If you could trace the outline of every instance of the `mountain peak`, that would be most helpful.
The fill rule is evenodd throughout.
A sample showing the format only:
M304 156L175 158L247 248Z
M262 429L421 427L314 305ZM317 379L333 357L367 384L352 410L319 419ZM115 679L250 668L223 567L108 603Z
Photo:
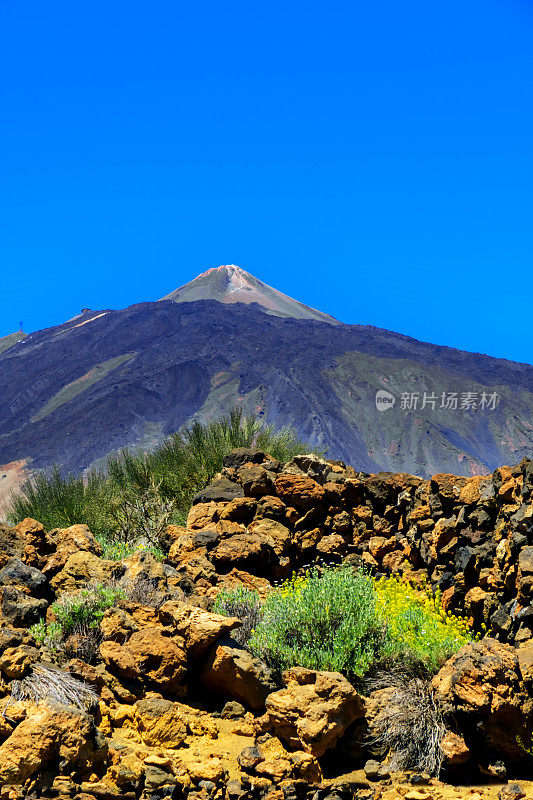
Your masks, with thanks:
M161 300L171 300L178 303L202 300L215 300L222 303L259 303L267 313L277 316L300 319L312 319L336 325L342 324L331 316L305 305L264 283L248 272L233 264L208 269L189 282L165 296Z

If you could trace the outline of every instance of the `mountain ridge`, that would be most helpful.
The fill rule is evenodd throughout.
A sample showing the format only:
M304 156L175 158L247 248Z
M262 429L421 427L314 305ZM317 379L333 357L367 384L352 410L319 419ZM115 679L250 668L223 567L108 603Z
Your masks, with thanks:
M122 310L89 311L81 322L76 320L33 334L0 355L5 402L0 410L0 465L23 459L32 468L45 468L56 462L66 472L80 470L127 445L148 450L171 433L196 419L209 420L237 404L275 425L293 424L311 446L329 446L328 456L340 458L369 473L384 470L429 475L436 472L485 473L504 463L514 463L533 451L533 366L426 343L373 326L333 325L311 319L294 319L270 315L254 304L228 305L212 300L177 303L165 300L138 304ZM492 413L400 409L400 397L414 385L422 392L498 390L502 400ZM379 412L374 401L378 390L389 390L397 400L394 408Z

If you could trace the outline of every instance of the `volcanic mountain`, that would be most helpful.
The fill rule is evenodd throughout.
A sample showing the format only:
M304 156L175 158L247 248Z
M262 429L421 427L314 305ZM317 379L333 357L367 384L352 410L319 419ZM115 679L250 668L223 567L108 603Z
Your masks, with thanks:
M56 463L66 472L82 469L127 445L147 451L173 432L197 419L209 420L240 404L245 411L254 411L267 423L292 424L311 447L327 447L328 458L339 458L364 471L403 471L425 476L441 471L461 475L485 473L502 464L515 464L524 456L533 456L533 367L426 343L372 326L345 325L274 290L237 267L229 266L209 270L160 301L141 303L122 310L87 310L64 324L32 334L18 342L15 335L0 355L2 402L0 406L0 462L17 474L24 462L29 469L47 468Z
M177 302L188 302L200 300L215 300L222 303L242 303L249 304L256 303L261 306L266 313L277 316L298 319L312 319L337 325L341 324L332 317L303 304L293 299L264 283L236 265L224 265L208 270L161 299Z

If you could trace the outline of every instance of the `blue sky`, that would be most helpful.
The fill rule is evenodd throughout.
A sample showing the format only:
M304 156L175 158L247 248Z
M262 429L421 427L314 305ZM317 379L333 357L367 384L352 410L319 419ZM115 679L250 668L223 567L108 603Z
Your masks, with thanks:
M533 230L533 6L529 0L406 0L402 2L194 2L121 0L74 3L63 0L0 0L1 142L0 221L0 336L13 331L22 319L28 332L64 321L82 308L116 308L160 297L211 266L234 262L275 287L344 321L377 325L424 340L533 363L531 325Z

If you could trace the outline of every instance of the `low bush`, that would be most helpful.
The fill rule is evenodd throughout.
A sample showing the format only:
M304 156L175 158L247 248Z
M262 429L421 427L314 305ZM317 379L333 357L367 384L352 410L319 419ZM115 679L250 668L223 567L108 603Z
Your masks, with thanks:
M266 660L271 666L279 670L296 665L317 669L339 671L353 678L362 678L381 650L384 630L376 615L374 590L372 580L367 574L346 568L327 569L320 575L316 570L287 582L267 597L261 609L259 621L248 643L249 649Z
M439 589L433 594L429 588L414 588L409 582L393 576L389 578L382 578L375 582L376 610L378 617L387 628L387 637L385 645L385 656L406 656L424 665L430 672L434 672L452 655L473 637L466 620L443 610L441 594Z
M121 579L119 586L120 591L125 599L138 604L152 607L157 609L167 600L170 598L170 594L162 590L159 586L157 580L137 574L134 578Z
M258 593L243 586L230 590L223 590L217 596L213 608L214 612L225 616L239 618L242 623L241 627L233 631L231 635L237 642L244 646L248 643L260 621L261 613L261 600Z
M472 638L465 620L443 612L439 594L432 596L429 591L415 589L408 583L395 578L375 580L365 572L343 567L337 569L329 568L320 573L315 570L287 582L269 594L261 606L258 594L241 588L221 593L214 604L219 613L238 617L244 622L241 640L251 652L263 658L269 665L278 670L298 665L314 669L339 671L357 683L379 664L388 664L388 669L394 671L394 664L410 665L412 676L429 675L436 671L446 659Z
M157 561L163 561L165 556L164 552L160 547L152 545L141 536L128 536L124 542L119 532L113 532L109 534L97 534L95 537L102 547L102 558L109 560L120 561L127 558L136 553L149 553L155 557Z
M52 604L52 610L56 621L61 627L63 635L67 636L73 632L77 626L87 626L91 628L97 628L106 610L115 605L116 601L124 596L123 592L118 588L98 583L90 583L88 587L73 593L68 593Z
M47 647L53 652L58 652L61 648L63 640L63 632L61 624L57 622L46 623L43 618L39 622L30 627L29 632L32 635L36 642Z
M91 583L87 588L64 595L51 606L55 619L48 624L43 620L31 627L29 631L37 643L47 647L60 658L68 658L77 657L91 663L97 659L100 640L99 626L106 610L114 605L117 601L125 596L124 590L96 583Z
M24 484L20 494L12 497L8 519L15 525L27 516L39 520L48 530L83 523L87 524L104 548L104 555L109 558L123 558L140 549L158 552L161 535L169 522L184 524L194 494L206 486L222 466L224 457L235 447L259 447L280 461L286 461L309 449L290 426L279 429L265 425L254 416L245 416L240 409L234 409L229 415L205 424L195 422L190 429L174 434L151 453L135 453L127 450L109 457L102 468L90 470L84 475L63 476L57 467L49 473L39 473Z
M92 664L97 662L100 654L100 645L102 641L102 635L98 626L88 624L76 624L70 633L66 638L62 639L59 648L63 656L68 659L81 659L87 663Z

